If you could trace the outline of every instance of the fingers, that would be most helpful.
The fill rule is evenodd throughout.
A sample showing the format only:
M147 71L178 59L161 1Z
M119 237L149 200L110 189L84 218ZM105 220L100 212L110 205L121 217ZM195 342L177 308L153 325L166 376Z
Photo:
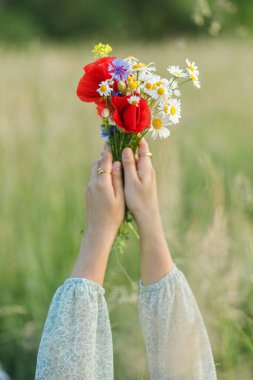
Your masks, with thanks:
M112 170L112 155L110 145L106 142L104 145L104 149L102 153L101 165L102 169L111 170Z
M100 160L102 159L98 159L94 161L92 165L91 171L90 180L94 180L92 179L96 178L97 174L97 170L100 165Z
M141 154L149 152L149 146L147 142L144 138L142 138L139 143L138 149L138 153L139 157L137 163L137 167L138 175L141 180L144 179L146 173L148 173L152 171L153 169L152 161L150 156L142 156Z
M120 198L124 197L123 184L122 178L121 163L120 161L115 161L113 164L113 168L112 175L113 185L116 199L117 197L121 197Z
M99 159L95 160L92 165L90 180L93 181L93 180L106 181L112 184L111 174L109 173L103 173L99 175L97 172L97 169L100 168L107 170L112 170L112 155L110 147L108 143L105 143L104 148Z
M138 176L136 168L136 160L133 152L131 148L127 147L123 149L122 156L122 161L124 169L124 176L126 184L129 182L138 180Z

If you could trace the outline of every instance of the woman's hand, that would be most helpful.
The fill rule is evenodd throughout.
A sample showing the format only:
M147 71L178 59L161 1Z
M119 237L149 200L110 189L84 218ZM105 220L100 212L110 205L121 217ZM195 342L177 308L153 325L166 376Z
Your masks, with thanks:
M125 209L125 204L122 180L121 167L121 162L119 161L112 162L112 155L109 144L105 142L104 150L102 154L102 158L95 161L92 166L91 175L86 191L87 217L87 229L94 232L98 236L105 235L110 236L114 239L121 224L123 222ZM97 174L97 169L100 167L107 170L112 170L112 175L108 173Z
M95 161L92 166L91 175L86 191L87 219L87 228L83 239L78 258L72 273L70 277L84 277L94 281L101 285L103 284L104 277L109 254L114 240L117 234L119 228L124 219L125 205L120 161L116 161L112 164L112 155L109 144L105 143L104 149L102 154L102 158ZM100 167L107 170L112 170L112 174L108 173L97 174L97 169Z
M124 148L122 155L122 161L124 169L124 191L127 206L134 216L137 224L140 237L141 247L141 270L142 280L145 285L157 281L169 272L172 268L173 264L163 230L160 214L157 191L155 171L149 156L141 156L135 158L133 152L130 148ZM149 151L148 144L144 138L139 142L138 155Z

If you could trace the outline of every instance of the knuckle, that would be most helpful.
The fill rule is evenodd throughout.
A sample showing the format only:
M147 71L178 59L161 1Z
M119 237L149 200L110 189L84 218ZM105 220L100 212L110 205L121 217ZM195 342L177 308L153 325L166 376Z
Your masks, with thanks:
M113 179L117 180L121 180L121 173L117 172L113 172Z
M127 167L131 167L135 166L135 161L130 157L128 158L126 158L124 162L124 166Z

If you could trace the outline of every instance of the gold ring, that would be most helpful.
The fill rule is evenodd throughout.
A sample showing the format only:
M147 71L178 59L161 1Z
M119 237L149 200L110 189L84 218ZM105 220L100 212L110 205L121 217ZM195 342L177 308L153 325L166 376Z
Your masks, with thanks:
M112 171L110 170L103 169L99 167L97 170L97 174L99 174L99 175L103 173L112 173Z
M150 152L143 152L145 153L140 153L139 156L147 156L152 157L152 153Z

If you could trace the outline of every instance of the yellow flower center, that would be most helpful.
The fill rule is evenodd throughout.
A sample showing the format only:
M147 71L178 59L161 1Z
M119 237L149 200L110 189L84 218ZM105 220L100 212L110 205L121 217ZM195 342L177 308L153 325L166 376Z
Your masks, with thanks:
M129 82L133 81L134 79L132 75L129 75L127 79Z
M198 80L197 79L196 76L192 74L191 76L190 74L190 78L194 81Z
M136 81L132 81L129 83L129 87L133 90L137 88L138 84L138 82Z
M169 109L169 108L166 104L163 109L164 112L167 113Z
M139 68L142 68L146 66L147 65L143 63L139 63L132 66L133 69Z
M130 102L132 103L130 104L134 105L138 105L138 101L136 100L134 100Z
M147 82L145 86L146 88L146 89L150 90L152 88L152 84L149 82Z
M100 90L101 92L105 92L107 90L107 86L103 84L103 85L100 86Z
M162 121L160 119L156 118L154 119L153 119L152 123L154 128L158 130L162 128Z
M189 65L189 69L193 72L194 72L194 67L191 65Z
M175 115L176 113L176 107L172 106L170 110L171 115Z
M165 93L165 89L163 87L159 87L157 91L157 92L159 95L163 95Z

